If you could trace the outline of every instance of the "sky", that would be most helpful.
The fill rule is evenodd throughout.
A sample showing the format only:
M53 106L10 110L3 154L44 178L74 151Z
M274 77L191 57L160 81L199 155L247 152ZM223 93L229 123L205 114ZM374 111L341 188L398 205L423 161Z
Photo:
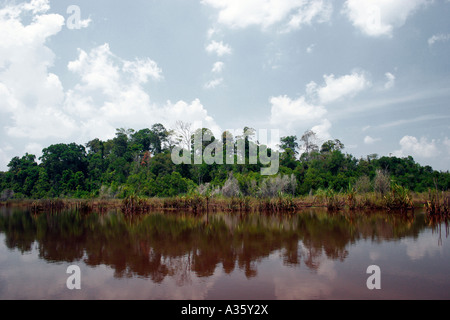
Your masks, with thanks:
M344 151L358 158L373 154L402 157L411 156L419 163L444 171L450 170L450 1L446 0L206 0L136 0L132 1L104 0L89 1L43 0L20 1L0 0L0 170L5 171L10 160L27 152L40 157L43 148L56 143L85 143L96 138L106 140L114 137L117 128L144 129L158 122L172 130L179 119L196 127L208 127L215 133L249 127L259 130L278 130L280 136L296 135L299 139L307 129L316 132L320 142L338 138L345 146Z

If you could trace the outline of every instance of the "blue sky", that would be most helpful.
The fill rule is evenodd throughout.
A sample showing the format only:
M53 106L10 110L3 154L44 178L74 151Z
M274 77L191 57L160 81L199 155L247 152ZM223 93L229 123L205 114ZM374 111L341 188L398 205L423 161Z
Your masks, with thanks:
M346 147L345 151L359 158L374 153L381 155L412 156L421 164L445 171L450 169L450 89L450 0L340 0L236 0L70 1L60 0L2 1L0 5L0 170L6 170L10 158L30 152L40 157L41 149L55 143L85 143L95 138L106 139L114 137L116 128L142 129L159 122L173 129L177 120L211 128L215 132L240 129L246 126L258 129L278 129L281 136L294 135L300 137L307 129L313 129L322 141L339 138ZM72 5L80 11L68 10Z

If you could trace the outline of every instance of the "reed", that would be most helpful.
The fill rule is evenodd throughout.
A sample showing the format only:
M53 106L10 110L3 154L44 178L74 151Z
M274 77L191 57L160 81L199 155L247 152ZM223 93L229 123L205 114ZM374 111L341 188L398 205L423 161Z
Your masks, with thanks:
M18 206L30 208L34 212L41 212L74 209L81 212L105 212L111 209L117 209L130 214L146 213L153 210L166 211L176 211L181 210L195 213L208 212L259 212L264 213L271 212L284 213L293 212L311 207L324 207L331 211L338 211L343 209L356 210L409 210L420 205L425 207L426 212L433 214L449 214L450 193L440 192L430 189L428 194L412 194L409 190L393 183L389 191L383 195L378 192L371 192L361 193L351 186L345 191L337 192L331 188L318 190L313 194L295 197L290 194L282 193L272 197L250 196L239 195L228 197L221 194L206 194L192 193L181 196L162 198L155 197L151 198L141 197L134 194L122 199L57 199L23 200L11 199L1 203L1 206L14 207Z
M142 213L149 212L151 208L151 206L147 199L145 199L135 195L130 195L123 199L121 208L124 213L131 214Z
M341 210L345 205L345 201L344 201L340 198L339 194L334 191L333 189L329 188L328 187L325 194L326 206L328 210L333 211Z
M385 208L384 204L383 199L380 194L378 194L374 192L369 192L371 193L367 193L360 195L356 195L356 207L354 207L358 210L378 210L383 209Z
M393 209L408 210L414 208L410 191L406 188L398 184L391 184L391 190L384 197L385 207L389 210Z
M436 190L429 189L428 195L428 199L424 205L425 210L428 214L435 215L450 215L450 194L443 192L439 192L436 187Z
M44 199L40 200L37 200L32 202L31 206L31 210L34 212L51 211L49 212L64 210L62 209L66 209L69 207L69 203L60 199Z
M350 210L355 210L357 206L356 194L356 190L353 186L349 185L349 187L347 191L346 198L347 204Z

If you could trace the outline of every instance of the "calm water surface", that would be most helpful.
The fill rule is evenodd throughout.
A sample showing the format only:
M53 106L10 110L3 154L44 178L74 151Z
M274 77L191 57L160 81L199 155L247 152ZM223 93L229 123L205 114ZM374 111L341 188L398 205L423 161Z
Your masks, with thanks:
M419 212L406 215L381 212L371 213L328 213L323 210L309 210L294 214L212 214L201 216L179 213L159 213L130 217L114 211L102 214L84 214L77 212L43 213L36 215L24 210L0 208L0 299L227 299L266 300L315 299L450 299L450 253L449 224L445 221L436 221ZM379 265L381 272L381 290L369 290L365 284L369 276L366 272L369 265ZM66 271L72 264L81 268L81 290L69 290L65 284L69 276Z

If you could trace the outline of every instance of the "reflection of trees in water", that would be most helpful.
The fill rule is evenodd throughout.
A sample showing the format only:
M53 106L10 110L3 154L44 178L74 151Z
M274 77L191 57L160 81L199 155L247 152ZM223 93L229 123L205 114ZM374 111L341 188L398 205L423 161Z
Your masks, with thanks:
M442 237L443 233L442 226L444 226L445 230L444 230L446 239L450 234L450 226L448 218L448 215L432 214L427 214L425 219L425 223L429 226L431 227L433 233L437 233L438 235L438 245L441 246L442 244Z
M258 263L273 253L279 253L284 264L298 267L302 263L311 270L317 270L324 258L343 261L348 255L347 246L361 239L377 241L407 237L418 237L419 232L430 224L424 215L372 214L341 213L331 214L321 211L315 211L286 215L251 214L247 215L216 214L205 217L197 217L187 214L153 214L131 217L115 212L101 215L72 212L33 215L26 211L18 210L0 213L0 231L6 233L6 247L24 252L32 250L33 243L37 242L39 257L46 260L72 263L82 260L89 266L106 265L114 269L116 277L143 277L160 284L167 276L173 277L178 285L189 283L193 273L198 277L211 277L221 264L225 273L231 274L238 267L248 278L256 276Z

